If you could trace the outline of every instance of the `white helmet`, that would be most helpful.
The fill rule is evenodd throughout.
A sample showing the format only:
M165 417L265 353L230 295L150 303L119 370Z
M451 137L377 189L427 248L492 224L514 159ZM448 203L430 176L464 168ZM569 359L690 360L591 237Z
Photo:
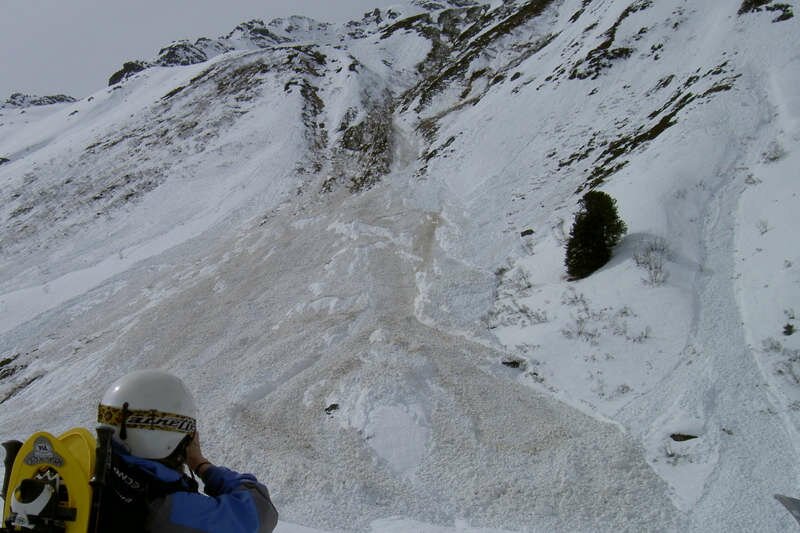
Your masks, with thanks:
M158 370L140 370L126 375L114 382L106 392L98 409L98 423L114 426L116 436L127 445L133 455L151 459L163 459L169 457L187 436L194 434L196 427L196 408L192 395L182 381L174 375Z

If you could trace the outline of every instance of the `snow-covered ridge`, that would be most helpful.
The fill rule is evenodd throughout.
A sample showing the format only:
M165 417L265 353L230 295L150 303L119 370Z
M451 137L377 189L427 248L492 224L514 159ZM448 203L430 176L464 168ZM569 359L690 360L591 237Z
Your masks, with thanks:
M343 31L328 23L319 22L307 17L295 16L274 19L267 23L262 20L256 19L241 23L228 34L214 39L206 37L198 39L194 42L186 40L176 41L161 49L155 59L148 61L139 60L126 62L122 69L111 76L109 82L113 85L140 71L153 66L167 67L202 63L227 52L258 50L284 45L315 43L317 44L332 43L343 39ZM347 38L365 37L386 19L391 20L398 18L400 14L390 9L386 14L377 9L373 13L367 13L361 21L353 21L345 25Z
M209 455L265 479L285 520L322 530L383 531L676 531L787 530L793 519L771 498L774 492L796 492L798 416L800 253L795 237L800 103L796 95L798 28L792 4L774 2L581 0L475 1L417 2L367 13L363 19L339 27L302 18L247 22L218 40L178 43L85 100L49 106L0 110L0 420L4 438L19 438L36 429L91 425L95 401L114 376L131 369L154 365L177 372L197 391ZM594 187L614 195L629 230L608 266L583 281L569 283L564 276L564 244L579 196Z

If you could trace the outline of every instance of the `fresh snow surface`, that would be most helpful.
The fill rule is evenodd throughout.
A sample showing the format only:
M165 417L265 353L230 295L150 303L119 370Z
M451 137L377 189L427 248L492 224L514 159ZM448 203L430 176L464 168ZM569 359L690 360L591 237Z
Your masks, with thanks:
M281 516L278 532L719 531L788 531L797 526L772 494L800 494L800 331L800 268L798 197L800 190L800 30L797 17L776 22L779 10L737 14L739 1L559 1L468 60L464 80L387 105L386 100L414 86L433 45L424 32L385 29L427 5L419 1L341 28L307 25L299 34L302 44L254 50L250 44L194 66L152 67L78 102L0 112L0 230L0 437L22 439L36 430L91 426L97 402L110 381L131 370L155 366L179 374L196 393L205 452L217 463L254 473L268 485ZM614 142L649 130L673 110L672 125L608 163L625 163L598 186L613 196L629 229L609 264L583 281L565 279L564 245L582 188ZM391 119L391 169L373 187L352 193L345 184L371 163L338 147L346 127L384 112ZM631 51L605 65L596 77L569 77L573 69L585 68L608 37ZM511 65L501 78L481 78ZM509 3L493 2L486 14Z

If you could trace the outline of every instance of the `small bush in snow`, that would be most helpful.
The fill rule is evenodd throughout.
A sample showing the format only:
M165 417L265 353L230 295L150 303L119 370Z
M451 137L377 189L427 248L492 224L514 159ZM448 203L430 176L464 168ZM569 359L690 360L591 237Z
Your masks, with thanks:
M528 320L530 324L543 324L549 322L549 319L546 310L536 309L538 310L533 310L525 305L520 306L520 310L523 314L524 317Z
M568 239L564 225L565 223L565 219L559 217L557 221L551 226L551 230L556 240L560 246L566 246Z
M588 309L588 305L583 293L577 293L571 286L566 292L562 294L562 304L570 306L579 306L583 308Z
M765 352L779 353L783 351L783 345L774 338L770 337L762 341L762 346Z
M585 278L603 266L610 260L613 248L627 231L627 226L620 218L617 211L616 202L611 196L606 193L598 191L590 191L580 200L581 210L576 214L567 244L565 263L570 278L575 279Z
M569 324L561 330L562 335L568 339L575 339L582 340L592 345L597 345L600 334L596 328L591 328L587 317L583 316L573 317L573 322Z
M761 183L762 181L756 177L751 173L745 177L745 183L748 185L757 185Z
M651 332L651 328L647 325L644 330L639 334L628 338L631 342L639 344L643 343L650 338Z
M796 329L794 325L790 323L786 323L784 327L783 333L785 336L789 336L793 335L796 331Z
M664 268L665 260L669 260L671 256L671 252L665 239L660 237L655 238L645 242L634 255L634 260L637 266L644 269L648 276L643 280L646 284L654 286L662 285L668 279L668 273Z
M764 162L770 163L778 161L786 156L786 151L781 144L773 140L762 155Z

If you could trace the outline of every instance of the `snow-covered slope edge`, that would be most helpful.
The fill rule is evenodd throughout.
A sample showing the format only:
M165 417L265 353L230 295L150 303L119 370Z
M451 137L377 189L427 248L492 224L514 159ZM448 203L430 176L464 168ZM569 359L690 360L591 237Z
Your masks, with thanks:
M148 365L174 369L198 391L209 452L266 479L285 518L321 528L405 530L428 527L392 515L465 530L470 526L539 531L782 530L792 523L770 496L796 487L796 335L790 335L797 295L797 246L792 240L797 144L796 58L797 20L773 3L748 9L726 3L562 1L417 4L389 15L378 12L344 31L308 24L300 41L230 50L203 64L149 68L87 100L43 110L2 111L0 135L2 193L2 375L3 435L18 437L38 427L87 425L99 393L119 372ZM630 230L610 265L581 283L563 279L563 242L579 193L597 185L615 196Z

